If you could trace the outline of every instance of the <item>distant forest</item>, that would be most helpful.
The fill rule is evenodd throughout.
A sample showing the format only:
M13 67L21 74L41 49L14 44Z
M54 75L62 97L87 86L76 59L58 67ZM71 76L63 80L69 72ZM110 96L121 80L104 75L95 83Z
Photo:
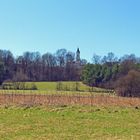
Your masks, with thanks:
M128 55L124 55L123 57L117 58L113 53L109 53L105 56L102 57L98 55L94 54L92 57L92 62L90 63L84 59L80 59L80 62L77 62L76 57L76 53L68 51L65 49L58 49L55 54L47 53L42 55L38 52L25 52L22 56L14 57L10 51L6 50L0 50L0 85L5 81L10 81L14 82L21 81L82 81L86 84L92 86L102 87L111 89L115 89L118 93L124 96L140 96L140 58L135 56L134 54ZM127 90L125 89L127 85ZM133 91L133 95L132 94Z
M55 54L48 53L48 52L42 55L38 52L26 52L21 56L19 56L15 58L11 52L6 50L0 50L0 81L1 83L6 80L19 81L79 81L81 76L81 72L82 68L87 62L85 59L81 59L77 64L75 54L76 53L68 51L65 49L58 49Z
M128 55L124 55L123 57L119 58L118 58L112 53L108 53L108 55L101 58L101 57L95 54L93 57L93 63L91 64L89 63L84 66L81 76L82 76L82 81L86 84L90 85L91 86L95 86L107 88L111 89L115 89L116 93L119 95L123 96L136 97L140 97L140 58L135 56L134 54Z

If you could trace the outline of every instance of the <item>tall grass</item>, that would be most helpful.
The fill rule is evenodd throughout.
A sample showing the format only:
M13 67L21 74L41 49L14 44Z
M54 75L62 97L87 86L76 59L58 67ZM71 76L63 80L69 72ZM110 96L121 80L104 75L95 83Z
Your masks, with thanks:
M51 105L55 106L58 105L62 106L63 105L82 105L99 106L127 106L127 107L131 106L140 107L140 98L128 98L112 96L102 95L85 95L87 96L81 95L73 95L55 94L41 95L35 94L0 94L0 104L3 105L21 105L32 106L41 105L46 106Z

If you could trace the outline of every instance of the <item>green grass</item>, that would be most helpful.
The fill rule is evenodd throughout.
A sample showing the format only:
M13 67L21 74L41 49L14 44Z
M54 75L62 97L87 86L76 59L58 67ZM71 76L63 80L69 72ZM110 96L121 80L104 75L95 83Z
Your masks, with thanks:
M68 94L72 95L74 94L87 95L91 95L91 92L89 92L93 89L92 88L86 85L81 82L78 82L77 81L78 85L78 91L76 91L75 92L76 82L65 82L61 82L62 86L62 90L61 91L57 91L57 86L58 82L26 82L26 86L31 87L32 84L35 84L37 88L37 90L0 90L0 95L1 93L6 94L4 93L9 94L9 93L12 94L63 94L70 95ZM108 95L106 91L107 91L106 89L98 88L97 87L93 87L94 93L94 94L98 95L96 94L106 94ZM108 93L110 94L111 93L112 95L112 92Z
M99 91L105 91L105 89L94 87L92 88L86 85L81 82L71 82L68 81L64 82L24 82L27 87L32 87L33 83L37 88L39 90L47 90L51 91L49 90L53 91L57 90L58 83L61 83L62 90L66 90L75 91L76 85L77 83L78 85L78 90L81 91L92 91L90 90ZM12 85L12 83L3 83L4 85L6 84L10 85L8 84ZM9 86L6 87L9 88Z
M33 83L37 86L38 90L56 90L57 84L59 82L35 82ZM65 88L66 87L71 90L75 90L75 88L76 82L60 82L62 83L62 87ZM91 87L90 87L86 85L81 82L77 82L79 85L79 90L82 91L87 91L91 90ZM96 91L102 90L104 89L94 87L93 89ZM28 82L25 84L30 85L32 84L32 82Z
M107 108L99 107L101 108L94 107L84 106L70 106L66 107L56 107L40 108L12 107L6 108L8 107L0 107L0 139L3 140L11 140L9 139L16 140L18 139L23 140L74 140L99 140L103 139L118 140L118 139L129 140L133 139L138 140L140 139L140 109L130 108L122 108L118 107L112 108L114 107Z
M112 96L112 97L116 96L116 95L112 93L100 92L87 92L73 91L53 91L49 90L51 91L45 90L0 90L0 94L21 94L30 95L28 94L33 95L75 95L88 96L92 96L90 95L97 96L101 96L99 95L108 96Z

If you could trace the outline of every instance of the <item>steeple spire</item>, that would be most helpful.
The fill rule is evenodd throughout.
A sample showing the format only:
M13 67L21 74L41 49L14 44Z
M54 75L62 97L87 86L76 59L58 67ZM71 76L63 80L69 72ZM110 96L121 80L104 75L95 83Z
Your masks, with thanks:
M77 48L76 57L76 61L79 62L80 62L80 52L79 48Z

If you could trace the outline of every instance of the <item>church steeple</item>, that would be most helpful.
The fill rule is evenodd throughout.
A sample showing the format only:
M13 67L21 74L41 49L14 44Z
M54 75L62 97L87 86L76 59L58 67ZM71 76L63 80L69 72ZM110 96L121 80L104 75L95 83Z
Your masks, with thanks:
M80 52L79 48L77 48L76 57L76 61L79 62L80 62Z

